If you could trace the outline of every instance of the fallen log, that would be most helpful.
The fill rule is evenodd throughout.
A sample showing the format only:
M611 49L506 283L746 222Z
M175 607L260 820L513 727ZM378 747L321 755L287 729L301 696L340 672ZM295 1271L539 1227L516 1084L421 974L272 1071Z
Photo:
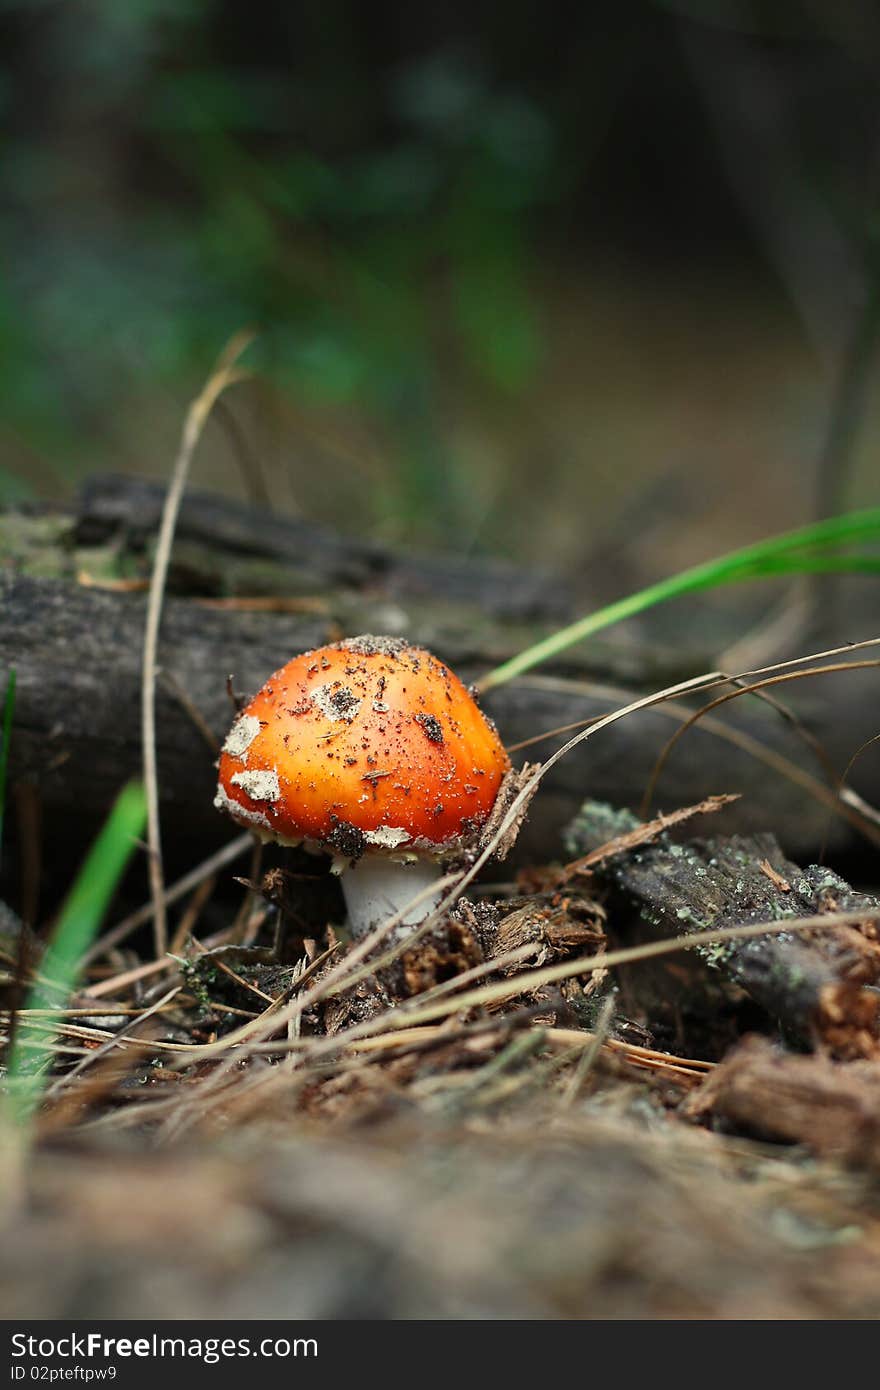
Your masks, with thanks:
M777 934L706 946L699 951L705 963L739 985L795 1040L809 1046L822 1046L839 1058L880 1056L880 900L855 890L828 868L813 865L803 869L785 857L773 835L720 837L678 843L664 832L652 843L602 861L593 870L600 882L608 883L614 898L608 917L620 928L629 913L660 936L688 935L700 931L836 912L866 912L865 924ZM565 834L567 851L578 858L634 830L638 823L632 814L593 801L586 803Z
M175 543L160 637L157 730L163 825L173 842L220 841L224 827L213 808L214 768L210 741L222 739L230 721L227 676L241 693L253 691L293 653L357 632L382 631L423 643L471 680L575 615L575 604L563 583L488 560L406 555L209 495L185 497ZM121 784L140 770L140 673L147 581L163 495L161 486L134 479L98 479L87 485L77 507L69 513L8 511L0 516L0 678L13 665L19 675L10 779L36 784L45 814L66 818L68 835L91 832ZM744 698L727 707L712 733L698 725L672 757L658 789L661 804L675 807L721 791L743 793L740 802L721 813L723 830L772 825L790 852L808 854L832 831L832 845L851 844L853 828L728 738L757 740L777 756L812 766L796 730L768 707ZM710 643L701 651L685 637L675 650L641 638L630 646L598 640L568 652L553 665L488 693L484 701L509 744L610 711L632 691L656 689L712 665ZM619 804L638 804L660 747L682 716L660 708L631 717L582 745L548 776L519 847L520 857L558 855L558 832L579 806L585 790ZM840 768L876 727L876 673L869 670L786 688L786 694ZM853 781L867 800L880 800L876 758L866 757L856 768ZM526 757L540 757L559 744L558 736L529 749Z

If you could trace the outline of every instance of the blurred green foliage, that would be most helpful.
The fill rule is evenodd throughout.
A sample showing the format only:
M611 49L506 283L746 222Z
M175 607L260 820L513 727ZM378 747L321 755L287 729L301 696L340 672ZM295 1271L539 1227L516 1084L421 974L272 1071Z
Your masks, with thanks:
M251 322L262 330L256 358L278 386L297 399L361 407L388 427L398 512L434 516L439 530L453 534L465 504L466 482L443 444L441 382L451 371L499 393L517 391L536 369L542 347L530 290L530 215L537 204L559 193L563 176L551 122L533 101L498 84L476 63L449 52L427 54L373 81L366 56L352 51L346 6L329 6L323 45L313 43L312 91L299 92L284 53L233 64L215 52L225 8L214 0L93 0L89 5L1 1L0 16L17 20L24 64L4 77L8 113L12 86L25 116L10 120L5 138L5 181L12 208L1 229L5 277L0 293L0 412L7 428L64 474L101 463L97 426L125 393L160 381L188 391L231 331ZM3 492L21 491L21 479L2 473ZM327 114L326 141L315 137L315 118ZM347 128L363 118L365 137Z
M561 486L593 513L598 495L667 467L652 428L633 429L671 358L667 331L704 299L712 305L681 350L681 370L722 339L744 266L754 294L805 325L821 353L838 354L865 288L865 233L876 219L877 63L880 17L874 0L641 0L555 12L539 0L419 7L392 0L306 0L243 6L240 0L0 0L0 101L4 208L0 229L0 498L67 490L80 473L104 467L163 470L186 405L229 335L247 324L261 330L254 360L261 373L239 431L249 448L297 452L309 426L327 435L310 457L349 463L358 525L394 520L393 534L454 544L516 545L501 515L527 511L518 535L530 529L534 494ZM571 300L573 320L594 289L613 301L609 315L555 330ZM614 347L618 286L634 305ZM570 407L555 408L553 372L568 381ZM685 381L670 413L689 411L694 388ZM299 499L297 477L284 476L280 504ZM654 391L662 428L667 387ZM342 496L347 473L327 484ZM755 344L766 336L756 312Z
M18 1029L7 1060L5 1095L0 1094L0 1102L8 1098L11 1117L20 1124L29 1123L43 1096L53 1058L56 1031L67 1002L82 971L82 957L95 938L146 822L146 799L141 783L131 782L122 789L82 865L60 911L38 973L25 998L25 1010L35 1013L18 1019ZM37 1022L36 1038L31 1031L33 1015Z

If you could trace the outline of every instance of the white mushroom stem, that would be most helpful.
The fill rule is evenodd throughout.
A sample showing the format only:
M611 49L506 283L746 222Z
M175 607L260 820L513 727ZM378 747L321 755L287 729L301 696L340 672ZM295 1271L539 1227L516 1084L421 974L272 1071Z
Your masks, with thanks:
M409 934L438 904L443 894L435 887L441 876L440 864L427 857L418 857L409 862L397 862L383 854L367 852L358 860L344 869L340 877L353 936L358 939L392 917L400 918L394 934L399 938Z

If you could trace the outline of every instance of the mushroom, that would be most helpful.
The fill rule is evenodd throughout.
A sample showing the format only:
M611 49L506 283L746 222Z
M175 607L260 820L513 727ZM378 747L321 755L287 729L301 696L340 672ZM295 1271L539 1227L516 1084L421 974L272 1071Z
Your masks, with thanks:
M510 764L497 732L460 680L428 651L397 639L361 635L297 656L275 673L237 717L222 747L215 805L265 839L333 854L333 869L340 875L352 934L358 938L391 915L399 915L401 932L412 930L437 905L441 860L468 846L488 819Z

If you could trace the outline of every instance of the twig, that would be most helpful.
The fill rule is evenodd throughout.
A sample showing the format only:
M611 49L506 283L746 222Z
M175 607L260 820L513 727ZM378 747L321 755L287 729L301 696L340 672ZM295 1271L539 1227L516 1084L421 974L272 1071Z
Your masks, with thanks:
M834 791L796 762L764 744L751 734L710 715L702 715L700 722L703 731L731 744L801 788L835 815L861 830L865 823L875 820L849 793ZM619 686L564 677L533 674L522 678L522 683L540 689L567 692L582 692L590 697L611 700L629 700L633 691ZM782 670L794 670L809 663L879 645L880 638L872 638L795 658L771 665L742 671L737 675L720 675L715 685L742 683L750 678ZM548 730L509 747L508 752L520 750L553 737L596 724L601 716L590 717ZM785 707L775 701L775 705L791 723L800 737L804 738L827 770L827 756L819 752L820 744ZM671 700L655 706L660 717L685 721L693 715L694 711ZM713 689L713 683L707 681L703 689ZM768 698L765 692L752 691L760 697Z
M737 684L735 689L719 695L691 714L675 733L667 740L655 763L646 789L642 810L650 804L661 773L673 749L686 732L706 714L724 704L745 694L755 693L760 688L818 675L830 674L859 669L880 667L880 659L863 659L858 661L836 663L772 675L750 685ZM853 822L865 837L875 843L880 843L880 836L869 820L858 816ZM841 814L850 819L853 814L852 809L843 802L838 790L830 793ZM736 677L737 683L744 678Z
M248 889L245 893L233 923L231 934L234 941L240 940L246 944L248 935L247 929L251 919L251 908L252 890ZM254 884L259 884L263 857L263 841L255 834L253 838L253 844L248 875L250 882Z
M880 338L880 266L876 236L872 236L863 299L849 330L849 337L840 359L829 410L827 429L817 466L815 514L818 520L829 516L843 504L851 477L854 448L859 430L863 428L872 382L872 372Z
M184 711L210 751L212 758L216 758L220 750L220 742L187 691L174 673L163 668L158 674L160 681Z
M250 448L249 440L234 414L224 401L220 400L217 404L216 418L225 430L230 440L243 477L246 489L253 504L265 508L269 513L273 510L271 494L265 480L259 457L255 451Z
M189 405L179 450L164 503L151 580L147 607L142 672L142 739L143 769L147 806L147 838L149 850L149 879L151 892L155 955L161 959L167 948L167 925L160 830L155 715L155 691L158 639L164 593L175 527L192 458L206 421L216 400L227 387L245 378L246 373L233 365L253 339L252 332L241 332L231 339L198 397Z
M203 907L212 895L216 887L217 879L212 875L204 880L195 891L181 917L176 929L169 948L169 955L179 954L184 948L187 940L194 930Z
M72 1070L61 1077L48 1089L46 1096L50 1099L66 1089L73 1078L111 1052L116 1047L117 1039L114 1035L95 1051L91 1052L78 1063ZM140 1013L128 1026L128 1041L136 1036L134 1031L149 1019L162 1011L169 1002L179 993L181 986L171 987L164 995L148 1008Z
M709 796L699 803L660 815L592 850L586 855L564 866L555 881L560 887L574 877L582 874L610 858L626 853L655 839L669 829L697 815L715 813L739 799L739 794L723 794Z
M560 1109L570 1109L575 1102L589 1074L595 1065L604 1046L615 1008L615 996L613 991L605 1000L601 1009L591 1041L581 1054L571 1078L560 1100Z
M236 838L185 875L163 893L164 905L168 906L177 901L204 880L242 855L252 845L252 836L249 831ZM153 914L153 906L151 902L138 909L96 940L82 958L83 965L91 964L119 944L150 919Z

